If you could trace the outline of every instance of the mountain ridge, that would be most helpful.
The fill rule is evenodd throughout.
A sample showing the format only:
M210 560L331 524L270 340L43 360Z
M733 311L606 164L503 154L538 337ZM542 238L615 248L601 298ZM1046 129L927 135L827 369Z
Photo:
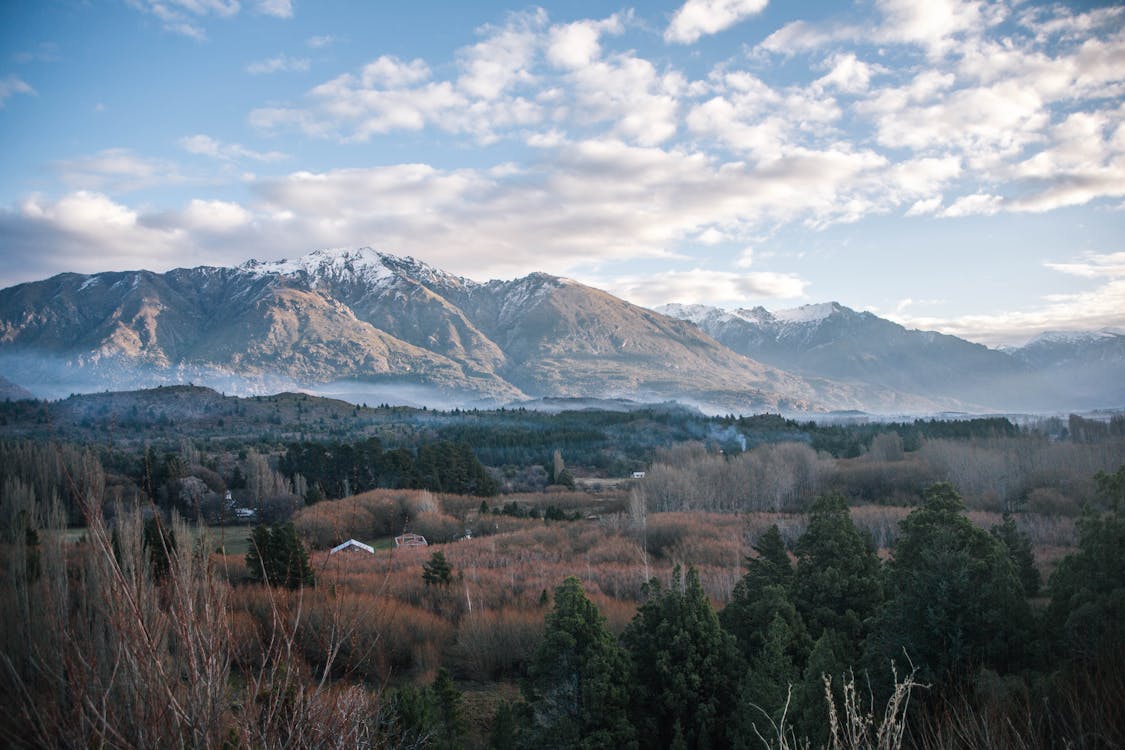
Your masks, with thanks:
M494 405L541 398L674 399L716 412L857 410L890 413L1026 408L1061 402L1057 382L1097 344L1102 347L1102 368L1084 380L1075 406L1115 406L1116 391L1105 386L1125 361L1113 332L1087 339L1084 348L1047 337L1027 351L1003 352L934 332L915 331L833 301L771 312L760 306L726 311L702 305L671 305L648 310L571 279L537 272L515 279L480 282L446 272L422 261L365 248L320 249L291 260L249 261L238 266L60 275L0 290L0 374L35 391L62 396L74 389L128 388L184 382L205 383L237 393L340 387L382 402L378 392L408 387L416 400L465 405Z

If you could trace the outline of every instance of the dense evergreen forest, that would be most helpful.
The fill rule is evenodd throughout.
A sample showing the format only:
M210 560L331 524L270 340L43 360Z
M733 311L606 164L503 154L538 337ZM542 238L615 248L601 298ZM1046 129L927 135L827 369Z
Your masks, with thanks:
M1068 418L1015 421L1003 418L816 424L773 415L710 417L671 404L612 411L436 411L356 406L294 394L237 400L203 389L170 388L0 407L0 604L3 608L0 735L10 746L377 747L853 748L1121 747L1125 732L1125 419ZM431 546L394 550L391 538L407 530L423 534ZM378 549L328 553L352 537Z

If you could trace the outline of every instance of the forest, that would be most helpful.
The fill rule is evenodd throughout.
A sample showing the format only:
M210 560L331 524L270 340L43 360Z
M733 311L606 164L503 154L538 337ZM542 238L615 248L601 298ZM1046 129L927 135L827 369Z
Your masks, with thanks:
M345 406L292 396L232 400L217 395L190 417L160 393L97 399L5 404L0 432L0 594L3 617L0 737L12 747L493 747L772 748L1121 747L1125 738L1125 419L1111 418L918 420L817 425L772 416L709 417L671 405L626 410L450 412ZM392 538L407 531L425 536L429 546L396 549ZM121 413L134 419L127 438L98 424L121 424ZM375 549L331 550L351 538ZM131 410L143 398L162 407Z

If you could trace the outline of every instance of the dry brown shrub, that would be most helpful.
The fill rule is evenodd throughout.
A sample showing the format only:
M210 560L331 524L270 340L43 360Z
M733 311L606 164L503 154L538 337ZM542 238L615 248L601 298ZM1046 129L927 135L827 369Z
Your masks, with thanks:
M1074 517L1081 514L1081 505L1073 498L1066 495L1055 488L1042 487L1033 490L1028 494L1027 503L1027 510L1032 513L1053 516L1065 516Z
M383 600L373 609L374 615L370 624L371 632L377 634L380 640L380 647L375 650L373 672L381 682L394 676L424 679L431 677L441 664L441 653L452 643L455 632L451 623L429 611L392 600Z
M477 609L464 617L459 624L456 645L452 653L458 671L468 678L476 680L491 680L520 677L542 639L544 627L544 612L537 609L527 610L508 606L497 609Z
M411 531L422 535L431 543L445 543L450 542L464 535L466 529L462 521L453 516L437 512L422 512L415 517L411 524Z

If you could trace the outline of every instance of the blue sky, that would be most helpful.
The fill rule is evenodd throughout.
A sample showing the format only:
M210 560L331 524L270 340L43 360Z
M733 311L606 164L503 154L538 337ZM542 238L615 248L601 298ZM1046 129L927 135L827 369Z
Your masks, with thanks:
M285 0L8 0L0 9L0 287L58 273L221 264L298 256L316 248L368 246L417 258L475 279L510 278L538 270L574 277L649 307L667 302L781 308L828 300L990 344L1017 343L1045 329L1125 328L1125 9L1112 3L864 0L853 5L752 0L696 0L640 3L352 2Z

